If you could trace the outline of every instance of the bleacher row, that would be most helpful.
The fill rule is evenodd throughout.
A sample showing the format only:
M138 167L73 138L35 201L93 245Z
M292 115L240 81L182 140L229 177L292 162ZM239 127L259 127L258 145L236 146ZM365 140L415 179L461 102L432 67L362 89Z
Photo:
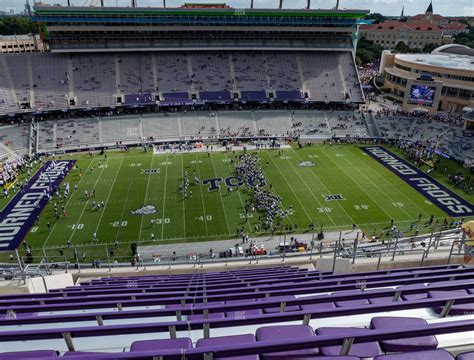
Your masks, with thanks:
M351 52L293 52L257 51L209 52L171 52L90 54L13 54L0 58L0 115L29 111L41 111L118 106L117 97L122 96L122 105L154 104L157 95L162 103L192 103L192 99L207 101L234 101L234 93L244 92L240 99L247 101L269 100L271 92L275 98L284 101L304 101L304 93L308 93L308 99L323 102L363 102L363 97L353 57Z
M224 272L101 278L83 282L75 286L51 290L47 293L0 296L0 359L45 358L74 355L78 359L232 359L236 360L279 359L309 359L446 360L473 360L474 353L474 269L442 266L344 274L334 274L292 267L279 267L237 270Z
M318 129L318 134L329 137L334 134L338 136L355 135L363 137L367 136L365 125L360 115L342 111L329 113L319 111L262 111L258 112L244 111L236 111L214 112L195 111L186 113L174 113L137 116L128 116L39 121L39 151L49 151L57 149L71 149L86 148L103 145L113 145L119 141L125 143L138 143L143 140L152 138L157 141L195 140L217 139L223 137L276 136L287 136L297 130L305 131L303 127ZM341 117L350 117L351 121L341 121ZM294 128L293 123L301 123L300 127ZM341 125L348 126L342 129Z
M424 119L400 116L381 116L376 118L377 123L384 138L408 140L414 142L420 141L431 147L448 154L458 159L474 159L474 141L472 141L472 133L465 131L459 126L451 125L447 123L435 122L429 122Z

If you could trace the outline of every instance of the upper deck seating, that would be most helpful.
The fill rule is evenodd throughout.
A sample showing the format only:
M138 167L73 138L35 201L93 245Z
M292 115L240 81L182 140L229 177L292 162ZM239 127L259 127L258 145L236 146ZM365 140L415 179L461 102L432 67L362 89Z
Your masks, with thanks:
M193 94L206 101L234 101L234 96L229 95L241 91L243 101L266 101L265 92L272 93L278 101L303 101L303 92L307 101L344 102L364 102L353 57L350 51L305 52L265 51L222 51L178 52L154 53L147 52L131 53L18 54L6 55L0 65L0 114L85 108L108 108L112 106L133 106L155 103L156 95L160 96L165 103L173 103L190 100L182 94ZM178 98L171 94L180 94Z

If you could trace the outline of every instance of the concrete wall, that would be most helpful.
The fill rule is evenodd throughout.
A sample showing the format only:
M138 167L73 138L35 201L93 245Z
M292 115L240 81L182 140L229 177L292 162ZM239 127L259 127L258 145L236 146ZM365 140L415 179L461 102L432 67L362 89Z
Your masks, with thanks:
M71 273L67 273L65 274L60 274L47 276L43 277L39 277L31 278L26 280L26 284L30 293L44 293L48 290L54 289L63 288L67 286L74 286L73 277Z

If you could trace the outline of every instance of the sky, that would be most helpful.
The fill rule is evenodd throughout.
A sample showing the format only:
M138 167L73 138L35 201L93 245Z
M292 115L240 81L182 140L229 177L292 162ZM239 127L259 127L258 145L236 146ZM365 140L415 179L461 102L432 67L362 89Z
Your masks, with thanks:
M399 16L403 5L405 8L405 15L414 15L425 12L430 0L340 0L340 8L365 9L391 16ZM435 13L447 16L474 16L474 0L434 0L433 5ZM167 6L178 6L186 2L193 2L218 3L225 2L234 7L248 7L251 0L166 0ZM12 7L17 9L17 11L23 11L25 0L0 0L0 10ZM311 0L311 8L330 8L335 5L336 0ZM267 8L278 7L279 0L254 0L254 7ZM303 8L306 4L306 0L284 0L284 8ZM131 3L131 0L104 0L107 6L126 6ZM137 0L139 6L162 6L162 0ZM81 6L94 1L100 4L100 0L71 0L72 4ZM43 0L43 2L53 4L53 3L66 4L68 0ZM30 0L31 3L35 0Z

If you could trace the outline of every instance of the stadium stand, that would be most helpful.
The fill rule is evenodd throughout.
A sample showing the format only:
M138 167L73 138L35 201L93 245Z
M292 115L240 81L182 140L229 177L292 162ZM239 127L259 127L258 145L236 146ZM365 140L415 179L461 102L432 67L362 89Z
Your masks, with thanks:
M213 358L229 358L262 359L315 358L358 359L362 358L391 359L454 359L454 355L474 349L472 334L474 330L472 312L474 303L473 269L450 266L421 267L346 274L335 274L287 266L235 270L224 272L101 278L82 282L75 286L57 289L41 294L4 295L0 297L0 341L2 345L1 359L34 357L45 358L61 354L89 358L149 358L160 356L167 358L201 358L204 354L213 353ZM457 359L466 359L468 355L459 355Z
M15 166L30 156L136 145L177 143L224 140L293 139L302 141L325 140L336 142L384 140L425 144L460 160L474 159L474 143L464 140L470 135L456 122L414 114L381 112L374 114L357 106L366 102L354 59L357 28L366 11L361 10L229 9L225 4L194 9L192 3L179 8L110 8L49 6L38 2L32 19L39 24L52 53L36 54L11 54L0 57L0 117L10 124L0 127L0 178L5 183L15 176ZM257 263L254 268L212 272L172 273L170 264L167 274L83 278L74 285L39 293L0 295L0 360L73 356L79 359L196 359L277 360L290 359L377 360L474 359L474 268L449 265L336 274L307 267L282 266L262 267ZM50 267L43 247L44 258L33 275L48 276L40 266ZM17 252L23 280L30 274L23 268ZM23 244L32 259L31 250L25 240ZM78 272L80 259L74 246ZM282 245L284 262L287 237ZM397 235L392 262L399 244ZM334 265L338 251L334 244Z
M85 108L109 108L114 106L135 105L137 96L147 95L148 99L137 103L156 104L156 95L164 104L191 101L192 96L197 100L209 102L234 102L234 91L266 91L266 100L270 100L268 95L272 93L275 101L303 101L304 90L308 101L325 102L359 103L364 101L357 74L352 52L301 53L297 52L224 52L203 52L145 53L131 54L127 53L93 54L22 54L5 56L5 66L0 69L0 77L6 81L0 81L1 115L16 112L46 111ZM250 101L260 101L258 94L248 94L241 100ZM11 88L16 98L16 108L12 103ZM251 58L253 66L245 65ZM253 64L262 64L261 69Z

